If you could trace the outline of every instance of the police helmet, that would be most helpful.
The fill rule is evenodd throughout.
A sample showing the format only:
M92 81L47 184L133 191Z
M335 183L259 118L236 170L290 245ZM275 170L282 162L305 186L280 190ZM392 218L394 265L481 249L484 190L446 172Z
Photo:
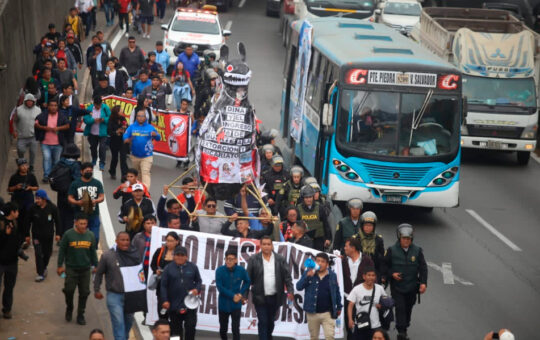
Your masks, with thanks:
M374 229L377 223L377 217L375 213L371 211L365 211L360 217L360 221L362 226L366 223L372 223L374 227Z
M302 177L304 175L304 171L302 167L296 165L292 167L291 167L290 171L290 175L298 174Z
M312 197L314 196L316 192L314 188L313 190L313 187L309 185L304 185L300 190L300 196L303 198L307 198Z
M304 179L304 183L305 185L309 185L313 183L317 183L317 180L313 177L307 177Z
M351 198L347 203L347 205L349 209L353 208L357 208L361 210L363 209L363 203L360 199L356 198Z
M271 162L271 166L276 166L280 165L283 166L284 161L282 156L278 155L274 155L272 158Z
M261 147L262 152L265 153L268 151L272 151L272 153L275 153L275 147L271 144L266 144Z
M413 226L407 223L402 223L397 227L397 231L396 232L398 240L402 237L407 237L413 239Z
M279 134L279 132L275 129L269 129L271 130L266 130L262 132L260 137L262 142L262 143L266 144L269 143L276 138Z

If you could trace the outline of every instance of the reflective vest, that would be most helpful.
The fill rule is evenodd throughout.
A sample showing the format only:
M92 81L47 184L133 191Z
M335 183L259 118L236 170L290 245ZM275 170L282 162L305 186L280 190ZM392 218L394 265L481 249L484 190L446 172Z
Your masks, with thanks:
M288 190L287 202L291 205L296 205L300 196L300 192L301 186L295 187L293 183L289 181L285 184L285 189Z
M339 223L339 227L340 231L342 234L342 240L344 241L356 234L358 233L360 226L360 221L358 220L356 225L353 223L350 217L344 217Z
M306 223L308 227L307 230L315 230L314 239L321 238L325 236L324 229L324 225L321 219L319 214L320 210L320 206L318 202L315 202L313 205L312 211L308 211L304 204L298 205L298 209L302 220Z
M404 293L415 292L418 288L418 272L419 268L418 257L420 253L420 248L413 244L411 244L407 252L402 249L398 241L394 245L390 247L391 251L391 262L390 273L398 272L402 274L402 280L398 281L396 280L392 280L392 288L399 292Z

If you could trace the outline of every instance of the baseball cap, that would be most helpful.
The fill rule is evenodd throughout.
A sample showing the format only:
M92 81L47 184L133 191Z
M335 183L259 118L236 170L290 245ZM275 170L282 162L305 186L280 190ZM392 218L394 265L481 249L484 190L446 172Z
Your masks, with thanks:
M46 191L42 189L38 189L40 190L37 190L35 194L36 196L37 197L47 200L49 199Z
M139 183L138 183L131 185L132 191L136 191L139 190L143 191L144 189L143 185Z
M177 246L174 251L174 255L186 255L187 257L187 249L185 247L181 246Z
M17 161L16 162L17 166L24 165L22 164L26 164L29 162L24 158L19 158L15 160Z

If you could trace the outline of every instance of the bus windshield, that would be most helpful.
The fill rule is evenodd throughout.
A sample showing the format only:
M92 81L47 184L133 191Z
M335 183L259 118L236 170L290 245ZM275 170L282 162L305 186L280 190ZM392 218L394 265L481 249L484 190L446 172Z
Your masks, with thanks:
M517 79L503 78L492 78L464 75L462 79L463 89L463 95L468 97L468 104L475 105L503 106L527 108L536 107L536 94L534 78L521 78Z
M373 154L387 156L414 157L426 157L452 154L457 151L459 140L459 100L457 96L435 94L431 92L423 93L383 92L348 90L342 91L337 133L338 143L350 153L360 156L367 154Z

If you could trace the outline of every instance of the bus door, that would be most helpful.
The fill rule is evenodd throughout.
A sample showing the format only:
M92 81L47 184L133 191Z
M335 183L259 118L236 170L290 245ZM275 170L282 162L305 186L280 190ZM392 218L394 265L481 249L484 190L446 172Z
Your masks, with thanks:
M281 116L282 118L280 124L282 135L288 143L286 144L290 145L290 118L291 106L290 102L291 98L291 86L293 83L293 79L297 56L297 47L291 43L290 47L286 56L285 64L284 69L284 80L282 96L281 111L282 109Z

